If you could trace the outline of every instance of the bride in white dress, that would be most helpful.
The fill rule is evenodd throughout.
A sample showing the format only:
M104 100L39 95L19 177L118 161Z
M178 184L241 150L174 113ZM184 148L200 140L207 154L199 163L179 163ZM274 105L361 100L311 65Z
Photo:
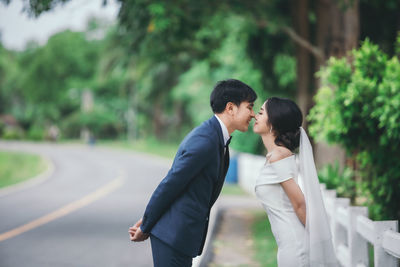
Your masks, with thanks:
M256 182L255 189L256 195L266 211L270 222L272 231L278 246L278 253L277 258L279 267L338 266L332 243L330 230L323 202L313 157L311 145L302 126L302 113L296 104L288 99L272 97L265 102L256 116L256 121L254 125L254 132L260 135L268 152L265 163ZM299 154L294 153L299 147Z

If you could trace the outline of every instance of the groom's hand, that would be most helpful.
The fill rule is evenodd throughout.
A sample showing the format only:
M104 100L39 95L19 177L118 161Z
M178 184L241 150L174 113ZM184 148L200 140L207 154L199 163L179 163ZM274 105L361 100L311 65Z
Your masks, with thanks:
M143 241L149 238L149 234L143 233L140 228L140 226L142 223L142 219L140 219L135 225L129 228L129 232L131 241L138 242Z

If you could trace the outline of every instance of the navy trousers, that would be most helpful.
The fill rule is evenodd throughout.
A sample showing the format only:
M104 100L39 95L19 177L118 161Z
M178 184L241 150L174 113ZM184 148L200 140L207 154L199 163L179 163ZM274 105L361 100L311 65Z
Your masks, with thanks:
M155 236L151 235L150 237L152 250L153 260L154 267L192 267L192 257L187 255L183 254L162 241Z

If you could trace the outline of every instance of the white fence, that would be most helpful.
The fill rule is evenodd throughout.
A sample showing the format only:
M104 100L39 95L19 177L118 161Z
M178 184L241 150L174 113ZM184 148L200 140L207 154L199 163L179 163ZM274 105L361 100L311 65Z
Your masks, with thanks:
M373 246L374 254L374 267L398 267L400 255L400 234L398 231L398 221L372 221L367 216L367 207L358 207L350 206L350 200L346 198L336 198L336 190L326 190L323 184L321 188L331 227L337 257L342 266L349 267L355 267L370 266L368 248L368 242ZM255 181L261 168L265 162L265 157L242 153L238 155L238 181L240 186L254 195L254 189Z

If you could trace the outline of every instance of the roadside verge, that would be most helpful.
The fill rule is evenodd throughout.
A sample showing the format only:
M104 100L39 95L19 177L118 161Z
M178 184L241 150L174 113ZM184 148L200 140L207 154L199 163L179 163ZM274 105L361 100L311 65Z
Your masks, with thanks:
M1 188L0 189L0 197L22 190L24 190L31 187L39 184L42 183L52 176L53 172L54 174L54 168L55 170L54 164L51 160L51 159L46 156L42 155L39 155L44 161L47 166L46 170L43 172L33 177L19 183Z

